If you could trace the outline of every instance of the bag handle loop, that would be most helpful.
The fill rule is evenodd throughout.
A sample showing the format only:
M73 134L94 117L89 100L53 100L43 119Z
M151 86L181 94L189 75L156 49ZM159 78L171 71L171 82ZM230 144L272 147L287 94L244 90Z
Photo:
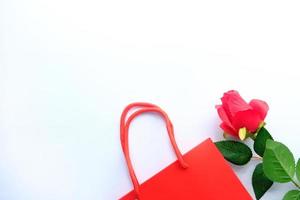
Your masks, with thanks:
M168 133L171 143L180 165L184 169L188 167L187 163L184 160L182 154L179 149L175 140L173 126L168 116L165 111L164 111L159 107L153 104L140 102L136 102L138 103L133 103L128 105L124 110L121 116L120 123L120 135L121 143L123 151L126 161L130 176L131 180L133 184L135 193L137 198L139 198L140 194L140 185L133 168L129 153L128 140L128 133L130 125L133 120L140 115L144 113L150 113L148 112L160 114L163 119L164 119ZM131 114L126 121L126 117L129 111L135 107L143 107Z

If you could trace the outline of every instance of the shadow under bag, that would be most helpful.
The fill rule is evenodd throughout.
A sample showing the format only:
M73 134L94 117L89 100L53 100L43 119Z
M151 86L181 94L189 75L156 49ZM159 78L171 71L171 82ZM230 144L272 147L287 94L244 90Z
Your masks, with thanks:
M122 113L120 124L120 135L122 148L128 168L130 177L133 184L134 189L119 200L208 200L252 200L252 198L243 186L229 165L218 150L212 141L208 139L201 143L185 154L182 155L176 143L174 135L173 126L167 114L159 107L153 104L147 103L134 103L127 106ZM143 183L141 185L138 181L133 168L129 153L128 142L128 132L130 124L134 118L144 113L150 113L159 114L165 121L169 137L173 148L177 157L177 160L165 168ZM134 112L126 119L128 112L133 108L139 108Z

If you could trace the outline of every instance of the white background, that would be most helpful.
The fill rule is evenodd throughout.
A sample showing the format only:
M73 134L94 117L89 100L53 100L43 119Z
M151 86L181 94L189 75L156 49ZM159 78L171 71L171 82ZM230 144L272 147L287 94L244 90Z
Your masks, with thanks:
M175 125L176 137L181 149L185 152L209 137L216 141L222 138L222 131L218 128L219 120L213 105L220 103L219 99L226 90L237 89L246 99L259 98L268 102L271 108L267 118L267 127L276 139L286 144L294 153L296 158L300 157L299 102L300 68L300 1L231 1L179 1L157 0L151 1L51 0L0 0L0 200L115 200L132 188L120 147L118 127L120 113L125 105L134 101L148 101L158 104L168 112ZM131 129L130 146L138 177L143 181L174 160L162 121L157 116L145 116L136 121ZM252 196L251 175L256 161L251 161L246 168L233 167ZM275 184L263 199L280 200L285 192L295 187L290 184Z

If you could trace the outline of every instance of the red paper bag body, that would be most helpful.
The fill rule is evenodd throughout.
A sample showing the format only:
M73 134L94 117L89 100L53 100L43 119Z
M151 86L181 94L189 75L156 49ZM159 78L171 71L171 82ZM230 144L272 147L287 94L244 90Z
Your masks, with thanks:
M158 173L148 180L141 184L140 191L140 199L143 200L252 200L251 196L248 193L232 170L229 164L225 161L223 157L210 139L208 139L191 150L183 156L184 160L190 165L187 169L182 169L177 161L173 163ZM123 200L135 200L135 194L133 190L132 191L120 199Z
M122 113L120 125L120 132L122 148L134 188L135 189L120 199L123 200L204 200L252 200L251 196L248 193L232 170L230 166L225 160L212 141L208 139L183 155L181 153L175 141L173 126L167 114L159 107L153 104L145 103L134 103L127 106ZM128 132L131 121L139 115L148 112L153 112L161 115L166 123L166 127L169 135L170 140L178 160L171 164L148 180L141 184L140 185L135 174L129 154L128 139ZM143 107L135 112L126 120L127 112L134 107Z

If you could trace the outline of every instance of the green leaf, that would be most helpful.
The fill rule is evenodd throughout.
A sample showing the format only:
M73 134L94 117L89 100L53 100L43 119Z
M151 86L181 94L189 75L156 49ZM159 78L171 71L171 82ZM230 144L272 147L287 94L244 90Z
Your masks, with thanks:
M269 132L263 127L261 127L261 128L257 134L257 135L254 142L254 149L256 153L262 157L263 157L264 151L265 153L266 141L269 139L273 140L273 139Z
M298 180L300 181L300 159L299 159L296 166L296 175Z
M295 174L295 161L293 155L287 147L283 144L269 139L266 144L266 149L263 158L263 169L266 176L271 180L275 182L278 182L283 183L291 181Z
M220 141L215 143L215 144L219 150L223 155L226 160L234 164L239 165L244 165L249 162L252 156L252 152L250 148L246 145L240 142L235 141L231 141L227 140L228 141Z
M298 190L292 190L287 193L285 195L283 199L284 200L300 200L300 191Z
M259 200L265 193L273 184L273 182L269 179L268 179L264 173L263 168L263 164L261 163L257 165L253 173L252 178L252 184L255 195L257 200Z

